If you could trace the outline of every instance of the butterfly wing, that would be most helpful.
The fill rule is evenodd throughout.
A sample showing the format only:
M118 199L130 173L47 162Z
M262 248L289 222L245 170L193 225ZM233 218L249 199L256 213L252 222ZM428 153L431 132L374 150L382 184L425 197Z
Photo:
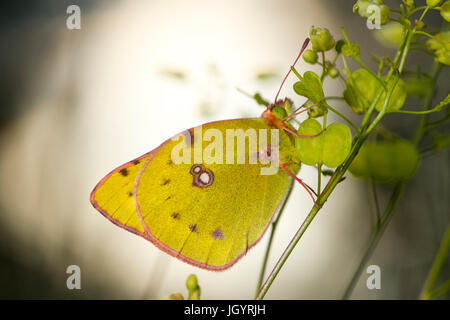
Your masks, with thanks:
M147 238L145 231L137 214L133 195L136 178L148 159L152 158L156 153L156 149L138 158L124 164L115 169L103 178L95 187L91 193L90 200L92 205L103 215L115 224L129 231L145 238Z
M280 169L273 175L261 175L261 168L269 166L260 163L248 164L249 158L253 156L247 146L245 150L246 164L226 164L225 158L223 164L199 162L175 164L172 160L172 151L180 141L173 139L165 142L154 156L144 165L136 182L135 195L137 212L151 241L164 251L192 265L212 270L223 270L233 265L260 239L286 197L292 178ZM209 129L214 129L225 137L228 129L258 130L263 129L272 130L263 118L254 118L214 122L201 126L204 138ZM296 156L291 138L282 130L279 130L279 151L280 163L292 162ZM197 127L184 132L191 138L190 150L193 161L195 145L202 138L197 136ZM297 173L300 165L292 164L288 167L291 172ZM219 149L225 155L227 141L223 141L223 146ZM202 152L208 149L207 144L201 147ZM237 144L234 149L235 161L237 156Z

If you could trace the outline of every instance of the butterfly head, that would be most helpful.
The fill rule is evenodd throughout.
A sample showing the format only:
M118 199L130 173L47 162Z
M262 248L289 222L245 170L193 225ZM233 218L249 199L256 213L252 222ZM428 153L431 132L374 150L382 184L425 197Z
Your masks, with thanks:
M291 109L291 107L293 104L292 100L288 98L283 99L285 100L279 100L274 103L269 105L266 110L262 113L262 117L267 121L270 126L273 126L280 127L284 120L287 116L287 111Z

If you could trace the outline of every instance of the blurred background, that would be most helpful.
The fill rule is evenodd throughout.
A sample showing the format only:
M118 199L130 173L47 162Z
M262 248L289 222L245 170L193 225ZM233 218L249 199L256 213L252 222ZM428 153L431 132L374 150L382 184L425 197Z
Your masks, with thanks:
M366 27L365 20L352 13L353 1L316 0L210 1L100 1L31 0L2 2L0 12L0 295L4 299L166 299L172 292L186 293L185 278L193 272L198 276L204 299L252 299L267 241L267 236L238 263L229 270L220 273L197 269L165 254L148 242L115 226L97 212L89 203L89 195L96 183L112 169L151 150L176 133L208 121L244 117L258 117L263 109L235 88L240 88L250 93L258 92L271 101L312 25L327 27L336 39L340 39L340 27L344 25L350 38L360 43L367 62L370 54L392 54L392 50L381 46ZM381 290L367 290L365 271L351 297L357 299L416 299L419 294L450 218L449 203L449 152L445 151L422 161L416 176L408 183L394 218L369 262L381 267ZM349 176L338 187L297 246L268 293L268 299L339 299L352 275L370 235L374 217L367 183ZM296 185L278 228L267 270L272 268L312 205L307 193ZM384 126L407 139L417 119L413 116L389 119ZM66 27L67 7L72 4L81 7L81 30L70 30ZM81 290L68 290L66 269L70 264L81 267ZM338 82L326 80L325 87L328 96L341 95L343 88ZM299 176L315 187L316 170L303 166ZM292 93L293 75L281 92L299 104L305 101ZM391 189L389 185L380 188L380 202L385 203ZM438 84L446 91L449 86L448 67ZM302 72L312 68L301 60L297 68ZM336 102L335 107L351 117L344 104ZM448 262L441 277L448 278L450 271ZM420 62L421 56L412 54L410 60ZM433 13L426 22L433 25ZM400 1L387 1L396 6Z

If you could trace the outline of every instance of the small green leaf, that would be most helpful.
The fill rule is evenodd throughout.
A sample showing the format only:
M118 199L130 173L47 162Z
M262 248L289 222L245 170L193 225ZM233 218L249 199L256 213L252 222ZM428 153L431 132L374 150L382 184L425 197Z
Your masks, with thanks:
M324 99L324 94L322 86L322 82L317 74L311 71L304 72L303 79L295 83L293 87L295 92L300 95L309 99L314 103L321 102L321 105L326 106Z
M359 55L360 53L360 48L358 44L353 42L352 42L348 44L344 44L342 47L342 54L345 56L351 57L355 57Z
M441 32L433 36L433 38L428 40L426 44L428 48L434 52L436 56L437 61L441 63L446 65L450 65L450 30L445 32ZM450 18L450 0L449 3L449 20Z
M446 1L441 7L440 13L443 18L448 22L450 22L450 1Z

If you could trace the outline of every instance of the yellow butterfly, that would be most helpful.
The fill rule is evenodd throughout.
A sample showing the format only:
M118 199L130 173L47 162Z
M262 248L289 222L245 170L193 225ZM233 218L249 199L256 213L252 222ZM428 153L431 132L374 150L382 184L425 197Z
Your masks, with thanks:
M285 119L277 117L271 104L264 112L261 118L238 119L213 122L187 130L168 140L152 151L115 169L101 180L91 193L90 201L95 208L113 223L148 240L164 251L181 260L198 267L217 271L227 269L239 260L252 247L259 241L284 202L294 178L301 183L296 176L300 168L300 162L294 143L297 134ZM305 41L299 56L309 42ZM238 133L244 134L240 143Z

